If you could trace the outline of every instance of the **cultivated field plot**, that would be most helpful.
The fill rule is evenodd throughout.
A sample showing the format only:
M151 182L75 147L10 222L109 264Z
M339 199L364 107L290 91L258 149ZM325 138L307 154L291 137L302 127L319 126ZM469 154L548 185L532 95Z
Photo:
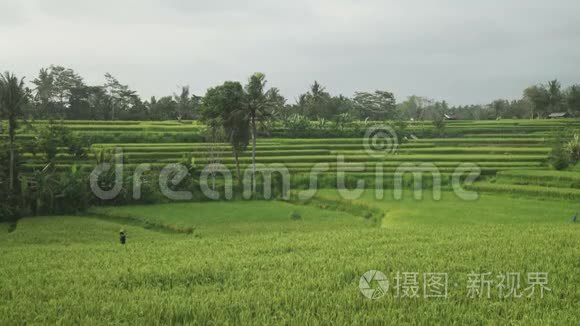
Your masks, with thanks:
M545 121L507 120L502 121L451 121L446 125L446 138L419 137L399 139L397 148L381 155L369 155L362 138L262 138L258 140L256 156L259 164L283 163L292 174L307 173L316 163L328 163L330 167L329 173L336 173L339 167L353 165L356 169L347 169L348 174L375 172L377 164L383 165L385 174L391 176L402 163L420 164L427 163L435 165L441 173L452 173L460 163L478 163L483 175L493 175L499 171L518 169L539 169L545 167L554 131L564 128L580 128L580 122L574 120L558 121ZM115 148L123 149L123 161L129 168L147 162L154 168L160 168L167 164L180 162L187 156L191 156L201 169L208 161L208 157L233 169L234 161L228 144L211 144L204 142L203 134L205 127L194 122L138 122L105 124L79 121L66 121L65 125L73 129L79 134L91 138L92 146L86 149L90 156L80 161L62 150L54 160L58 169L69 169L73 162L87 169L92 169L95 164L94 155L104 149L111 151ZM41 168L45 165L43 155L30 153L23 156L27 162L24 167L30 171ZM416 122L408 125L408 131L419 135L432 128L429 122ZM246 168L251 161L251 151L246 151L241 157L242 168ZM358 126L363 130L374 124ZM19 136L27 137L24 128Z
M114 207L100 207L91 209L90 213L98 216L105 217L114 222L122 222L128 220L147 223L176 231L183 231L191 233L198 237L217 237L222 236L229 237L236 234L254 234L268 232L287 232L296 231L307 232L341 227L350 228L362 227L369 224L361 217L357 217L341 212L329 211L306 206L300 207L283 202L259 201L236 201L232 202L215 202L199 204L184 203L157 205ZM300 223L287 223L295 212L299 214Z
M187 202L138 206L97 206L80 215L25 218L14 224L0 224L0 324L22 323L31 324L326 324L482 324L580 324L576 306L580 296L580 229L572 220L580 209L580 171L553 171L547 162L556 131L566 128L580 129L580 120L547 121L448 121L444 137L427 137L432 126L421 121L407 126L414 137L400 138L397 148L378 153L370 151L363 138L291 138L275 125L270 137L259 138L256 151L258 171L270 170L281 164L290 172L294 195L305 187L313 166L328 165L320 175L318 196L308 201L251 201ZM234 172L235 165L229 144L205 142L203 125L193 122L125 122L65 121L65 125L91 140L88 157L78 160L61 147L54 161L58 170L71 170L74 164L90 172L95 167L98 154L122 148L125 167L130 170L146 162L156 171L168 164L194 161L197 172L210 162L219 162ZM382 199L369 189L357 200L345 200L336 192L338 172L346 171L348 188L358 180L364 180L368 189L375 185L377 168L382 170L386 180ZM477 165L482 176L464 190L479 192L478 200L466 201L449 191L451 175L465 163ZM390 283L382 298L371 301L360 292L361 276L372 269L384 273ZM426 176L420 200L408 188L398 200L391 186L401 166L406 166L405 189L413 186L414 171ZM425 297L426 273L446 274L446 297ZM26 174L42 168L47 164L41 153L23 153ZM547 275L546 293L529 295L529 273ZM430 179L440 174L444 180L442 198L434 201ZM507 293L501 275L518 275L521 283ZM489 290L472 284L474 275L488 275ZM242 170L252 166L250 149L240 157ZM119 245L119 231L123 229L128 233L128 245ZM17 137L32 137L23 127Z
M546 324L572 325L580 322L576 309L579 294L580 238L577 225L569 223L569 216L580 209L580 203L567 201L541 201L484 194L479 200L471 203L458 200L452 193L444 193L441 201L430 200L428 192L423 201L415 201L408 192L402 201L393 201L390 192L379 202L369 193L351 204L379 207L386 214L381 224L377 226L358 216L301 205L273 202L199 203L109 208L100 211L104 216L26 218L18 222L15 232L0 232L0 324L20 323L107 324L131 323L190 324L316 324L331 321L337 324L395 323L444 324L476 324L485 321L491 324ZM448 298L423 298L396 297L393 288L380 300L368 300L359 292L359 278L370 269L382 270L391 280L399 272L446 272L449 279ZM543 297L498 298L498 289L492 286L490 298L467 297L468 273L511 273L546 272L549 276L549 289ZM178 229L148 230L126 218L132 217L175 225ZM319 204L338 198L333 189L319 193ZM119 246L117 237L120 227L128 231L129 241L126 247ZM196 226L192 234L175 231L184 226ZM289 213L300 212L301 219L291 219Z

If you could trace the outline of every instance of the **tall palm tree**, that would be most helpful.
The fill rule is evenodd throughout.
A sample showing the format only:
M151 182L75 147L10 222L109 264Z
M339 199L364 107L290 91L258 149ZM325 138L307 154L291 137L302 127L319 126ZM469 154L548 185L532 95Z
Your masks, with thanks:
M53 100L54 94L54 77L48 69L42 68L39 73L38 78L34 79L31 83L35 85L35 100L38 104L41 110L44 114L48 114L51 101Z
M561 86L560 82L556 79L548 82L547 87L548 97L550 113L556 112L560 111L564 99L561 91Z
M256 170L256 151L257 129L256 123L258 119L264 120L269 114L269 107L266 95L264 91L266 83L265 74L259 72L252 75L249 79L246 89L247 102L246 105L246 113L250 121L252 138L252 192L255 196L256 184L255 180Z
M310 118L316 118L324 113L323 102L328 99L329 95L325 90L325 88L321 84L314 80L314 84L311 85L310 90L308 96L308 105L309 105L307 114L308 114Z
M181 93L179 94L174 93L174 99L177 104L177 120L180 121L185 117L187 120L188 116L188 113L192 113L187 111L190 107L191 102L190 95L190 90L189 86L182 86L181 89Z
M24 79L18 79L15 75L8 72L6 72L0 76L0 111L3 117L8 120L9 128L9 149L10 153L9 182L9 188L11 193L14 192L16 175L15 170L15 148L14 144L18 118L22 116L23 112L23 108L28 98L28 91L25 87L24 83Z

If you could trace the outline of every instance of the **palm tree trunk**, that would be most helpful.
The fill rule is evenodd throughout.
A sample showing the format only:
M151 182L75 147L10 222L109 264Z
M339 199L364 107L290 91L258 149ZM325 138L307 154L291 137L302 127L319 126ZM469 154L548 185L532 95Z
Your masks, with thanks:
M236 171L238 182L238 183L240 190L241 191L243 187L243 184L240 170L239 155L238 153L234 148L233 152L236 165Z
M256 188L256 145L257 131L255 119L255 115L252 115L252 120L251 118L252 126L252 195L255 196Z
M14 147L16 123L16 118L14 115L10 115L8 120L9 124L9 135L10 149L10 153L9 182L9 187L10 195L14 195L13 194L15 187L15 158Z
M13 142L11 139L10 146L10 164L9 171L10 177L9 175L10 180L9 189L11 194L13 193L14 189L14 159L15 161L14 154L14 147Z

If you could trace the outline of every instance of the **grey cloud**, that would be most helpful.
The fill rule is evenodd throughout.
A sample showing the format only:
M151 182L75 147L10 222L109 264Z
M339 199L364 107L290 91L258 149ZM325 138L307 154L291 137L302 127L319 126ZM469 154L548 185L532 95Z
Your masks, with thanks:
M292 100L315 79L323 83L331 93L350 95L357 90L391 89L400 99L413 93L446 100L454 104L484 103L500 97L514 98L521 95L522 89L530 84L558 77L565 84L580 81L580 72L575 66L580 53L580 20L576 19L580 4L573 0L540 1L536 0L486 1L477 2L456 0L364 1L335 0L311 1L306 0L286 1L251 0L247 1L126 0L122 1L24 0L20 2L0 0L0 11L14 11L15 18L0 22L0 38L9 46L0 53L0 69L11 69L32 79L40 67L52 63L72 66L90 82L101 83L104 72L110 71L145 96L169 94L182 84L190 84L196 93L203 94L207 88L224 80L244 80L254 71L265 71L272 86L277 86Z

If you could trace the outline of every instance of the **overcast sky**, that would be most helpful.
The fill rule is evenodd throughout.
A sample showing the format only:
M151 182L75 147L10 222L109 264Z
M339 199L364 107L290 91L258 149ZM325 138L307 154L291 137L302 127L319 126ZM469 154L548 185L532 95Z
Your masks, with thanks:
M134 89L143 97L168 95L178 91L178 85L190 85L193 92L202 96L207 88L227 80L245 81L252 72L259 71L266 73L270 86L277 86L292 101L316 79L333 94L352 95L356 90L392 90L399 101L412 94L447 100L452 104L485 103L497 98L518 98L526 86L558 77L564 85L580 82L580 2L576 0L487 0L483 1L449 0L384 0L380 1L314 0L275 1L271 0L230 1L222 0L104 0L94 1L66 0L0 0L0 70L9 70L33 80L41 67L57 64L73 68L91 84L102 84L104 72L109 72Z

